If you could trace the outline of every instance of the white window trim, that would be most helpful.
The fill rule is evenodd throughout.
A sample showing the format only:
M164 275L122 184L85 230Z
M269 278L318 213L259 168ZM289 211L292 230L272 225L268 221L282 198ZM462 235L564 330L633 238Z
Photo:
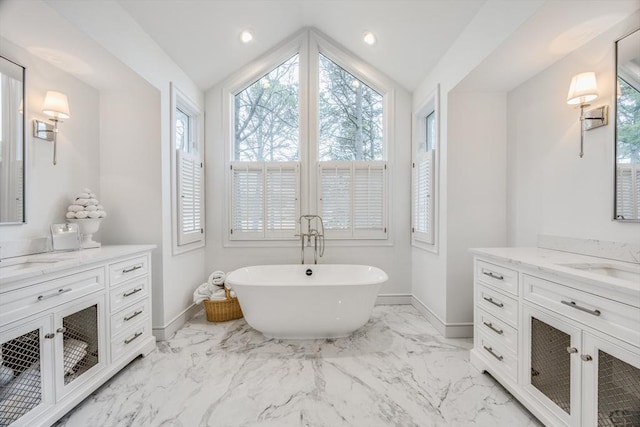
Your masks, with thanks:
M383 151L386 167L386 199L385 214L387 227L386 238L364 239L332 239L332 246L393 246L392 208L393 196L389 190L392 186L393 144L395 133L395 83L390 79L316 30L307 28L298 32L257 60L239 70L222 85L222 112L225 160L225 200L230 207L232 194L230 169L232 162L233 103L235 94L282 63L298 52L300 64L309 63L309 72L300 74L300 117L313 117L318 115L317 98L318 90L308 93L309 81L318 82L318 54L321 53L358 78L383 96L385 113ZM318 120L300 120L300 213L312 213L318 211L318 174L312 172L317 170L318 162L316 139L309 136L318 134ZM297 238L286 240L257 240L247 241L232 239L230 235L232 212L230 208L224 210L224 218L223 247L294 247L299 243Z
M206 243L205 226L205 191L204 166L202 169L200 185L200 198L201 204L200 217L200 222L203 230L199 238L195 239L187 243L179 244L179 232L180 228L179 223L180 219L178 197L178 157L176 148L176 131L175 127L176 117L175 112L178 107L193 118L193 133L198 149L198 156L202 164L204 161L204 129L203 114L201 109L181 91L178 89L174 83L170 83L170 127L171 161L171 198L172 220L172 252L174 256L204 247Z
M427 153L426 155L432 155L432 190L431 203L432 225L432 236L422 236L423 233L416 233L413 229L415 223L414 212L414 205L415 201L414 194L414 175L416 172L416 168L412 167L411 176L411 246L434 253L439 253L439 210L440 204L439 199L440 189L439 191L440 153L440 88L437 84L435 90L430 93L420 107L415 110L413 114L412 127L412 165L417 165L419 160L417 151L420 143L419 140L421 132L420 128L426 116L433 112L435 113L435 140L432 154Z

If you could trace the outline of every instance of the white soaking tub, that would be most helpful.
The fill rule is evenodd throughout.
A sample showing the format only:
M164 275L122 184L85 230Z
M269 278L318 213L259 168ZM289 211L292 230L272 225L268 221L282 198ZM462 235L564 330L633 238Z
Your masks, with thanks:
M361 265L323 264L297 264L292 265L269 265L244 267L231 272L226 279L227 285L235 291L247 323L268 337L286 339L308 339L345 337L366 324L370 317L380 286L389 279L387 274L379 268Z

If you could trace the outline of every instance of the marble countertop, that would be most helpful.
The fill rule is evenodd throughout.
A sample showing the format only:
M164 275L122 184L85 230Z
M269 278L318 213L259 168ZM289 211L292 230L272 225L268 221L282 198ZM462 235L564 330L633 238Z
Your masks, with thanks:
M54 273L68 269L102 262L119 257L137 254L154 249L156 245L115 245L113 246L103 246L99 248L85 249L69 252L51 252L4 259L0 260L0 287L21 280L30 279L47 274Z
M640 264L619 261L603 258L547 249L530 247L505 247L503 248L476 248L469 250L474 254L490 259L511 264L517 267L522 267L581 282L596 288L606 289L607 293L616 294L633 298L633 305L638 305L640 301L640 279L636 280L632 275L636 274L640 275ZM627 278L616 277L596 272L604 270L612 271L612 269L620 269Z

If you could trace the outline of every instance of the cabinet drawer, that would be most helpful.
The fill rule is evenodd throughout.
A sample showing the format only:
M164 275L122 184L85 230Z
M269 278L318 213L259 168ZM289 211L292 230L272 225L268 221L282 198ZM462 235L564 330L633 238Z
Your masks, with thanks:
M636 346L640 346L640 309L615 301L588 293L553 282L532 276L524 275L524 298L541 306L606 333L622 339Z
M148 318L140 319L137 324L133 325L122 333L113 338L111 342L111 360L112 362L116 361L122 357L129 355L131 350L135 349L141 343L151 336L151 327L150 329Z
M111 287L134 278L148 274L149 270L148 260L148 256L140 256L109 265L109 283Z
M514 299L498 292L488 287L480 285L476 285L477 289L476 303L477 307L481 308L501 320L516 328L518 323L518 302Z
M146 318L150 316L149 302L147 298L128 307L116 313L111 316L110 325L111 329L110 330L111 337L114 337L122 332L141 319Z
M110 293L110 311L113 313L133 303L142 299L148 295L149 277L145 276L127 282L120 286L111 290Z
M478 334L483 334L494 338L494 340L513 353L513 355L517 355L518 351L518 331L504 322L488 313L483 310L477 309L476 312L476 330Z
M483 333L480 333L479 340L479 347L476 348L488 364L494 368L496 372L510 379L514 382L517 382L517 356L492 337L488 336Z
M480 281L510 293L514 295L518 295L518 272L504 267L478 260L476 263L476 280Z
M44 282L8 292L0 294L0 324L5 324L65 303L100 290L104 289L105 285L104 274L104 269L98 268Z

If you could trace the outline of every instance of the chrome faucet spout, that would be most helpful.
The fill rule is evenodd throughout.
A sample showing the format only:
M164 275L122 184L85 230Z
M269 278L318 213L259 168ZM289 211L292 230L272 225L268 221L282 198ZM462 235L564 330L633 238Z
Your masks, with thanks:
M319 215L311 214L304 214L299 217L298 222L300 225L300 235L296 235L301 237L301 263L304 264L304 259L305 239L306 237L306 245L311 247L311 241L313 237L314 259L314 263L317 264L318 257L322 257L324 253L324 225L322 219ZM306 231L303 227L302 219L307 220L306 227ZM315 228L311 225L313 220L315 220L314 224Z

